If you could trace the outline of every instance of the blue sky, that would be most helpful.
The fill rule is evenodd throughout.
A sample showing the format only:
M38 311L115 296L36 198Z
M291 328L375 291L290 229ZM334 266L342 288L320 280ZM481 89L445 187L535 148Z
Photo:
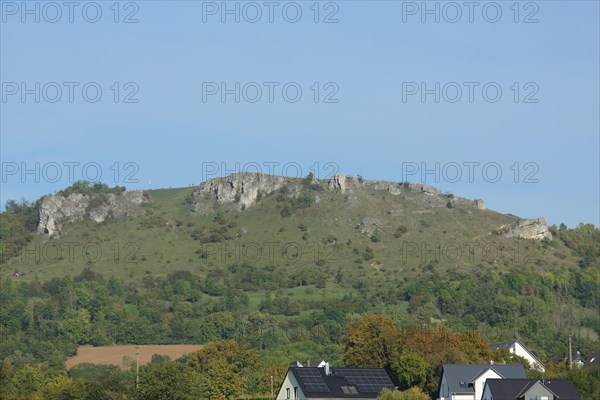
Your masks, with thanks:
M227 14L223 2L175 1L120 2L117 15L114 1L76 2L71 10L61 2L27 2L28 13L20 2L3 1L0 46L2 93L0 103L2 178L1 202L22 196L29 200L62 189L76 179L95 178L99 170L102 181L138 189L187 186L201 182L215 164L217 176L258 165L265 171L304 176L311 170L323 179L336 170L370 179L422 181L464 197L485 199L491 209L524 217L545 217L550 224L590 222L600 226L599 7L597 1L549 1L527 2L475 2L471 10L461 2L426 2L431 13L423 12L423 2L382 1L292 2L227 2Z

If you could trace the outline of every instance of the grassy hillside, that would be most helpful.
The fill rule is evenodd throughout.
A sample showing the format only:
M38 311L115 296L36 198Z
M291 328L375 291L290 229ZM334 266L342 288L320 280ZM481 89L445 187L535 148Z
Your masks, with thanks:
M534 266L542 272L577 266L577 258L560 242L542 244L522 239L509 239L491 233L501 226L515 222L515 217L464 205L426 209L416 200L404 195L395 196L386 192L366 189L358 192L352 200L337 192L318 191L319 203L305 209L296 209L290 217L280 216L281 204L273 195L264 198L256 205L242 212L220 207L224 224L214 221L215 215L195 215L185 203L194 188L148 190L151 202L140 206L141 212L139 216L108 220L101 223L85 220L66 225L58 238L38 235L15 257L0 267L3 274L19 271L23 280L37 278L41 280L80 273L86 266L104 274L130 279L149 274L163 274L182 269L190 270L200 274L238 262L264 267L268 265L287 269L310 268L328 272L333 282L333 272L341 269L347 274L368 277L373 285L398 281L418 275L426 264L433 264L442 271L450 268L465 272L477 267L498 274L513 264ZM235 238L214 243L202 243L194 238L195 232L216 228L227 227L227 232ZM366 218L374 219L381 236L375 243L368 233L361 233L360 223ZM372 248L373 259L365 260L366 247ZM399 237L394 236L400 226L405 232Z
M598 242L597 227L556 231L557 239L540 241L504 237L495 233L519 218L479 208L454 196L410 190L395 194L366 185L342 193L328 190L326 182L311 183L304 180L289 180L289 185L264 196L242 212L236 203L221 203L193 188L151 190L145 193L148 200L127 216L94 222L87 218L63 225L58 235L33 234L18 254L0 265L0 284L7 294L1 332L23 335L0 344L0 353L9 354L22 342L45 326L44 341L59 337L66 343L56 351L68 356L73 344L146 343L201 343L223 337L248 340L251 344L268 352L266 359L277 360L276 354L301 358L321 353L333 360L340 360L339 340L347 323L363 313L385 313L400 323L480 330L489 340L509 340L517 332L546 359L563 355L567 335L573 334L576 347L585 350L598 348L600 321L598 314L600 257L594 251ZM53 304L47 318L35 313L36 304ZM3 221L3 240L11 240L11 232L22 232ZM200 208L212 212L193 213L194 202L204 202ZM35 357L47 358L43 343ZM54 322L71 328L55 330ZM31 211L27 211L27 226L31 226ZM431 207L432 196L439 206Z

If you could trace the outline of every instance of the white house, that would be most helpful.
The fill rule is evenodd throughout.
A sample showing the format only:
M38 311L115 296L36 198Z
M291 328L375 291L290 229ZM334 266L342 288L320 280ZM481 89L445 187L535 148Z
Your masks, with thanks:
M332 368L326 362L323 367L290 367L277 394L276 400L326 400L350 398L360 400L375 399L384 387L394 391L395 388L385 370L378 368Z
M541 372L545 372L545 368L544 364L540 361L536 353L527 348L519 339L515 339L510 341L491 344L490 347L492 350L496 350L507 349L510 353L527 359L530 364L532 369L536 369Z
M487 379L526 378L524 366L516 364L444 364L440 380L438 400L480 400L483 392L485 383Z

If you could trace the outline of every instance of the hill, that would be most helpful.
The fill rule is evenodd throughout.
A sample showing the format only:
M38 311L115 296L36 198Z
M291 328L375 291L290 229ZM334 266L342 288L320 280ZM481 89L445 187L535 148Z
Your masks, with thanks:
M5 318L0 320L2 332L28 337L28 329L47 329L45 338L60 337L64 342L55 349L66 357L76 344L175 343L201 343L220 338L243 338L262 350L303 358L317 351L335 361L340 359L339 339L347 322L365 312L386 314L401 323L479 330L491 340L506 340L518 333L546 360L564 354L567 335L575 334L575 345L584 350L596 348L600 331L598 270L598 255L583 256L566 236L540 219L524 219L487 210L482 200L468 200L423 184L367 180L337 175L328 180L298 179L256 174L241 174L205 181L197 187L130 192L97 184L79 183L55 195L43 197L31 205L13 203L3 215L3 262L0 266ZM581 239L588 249L598 243L597 227L586 227L592 234ZM15 348L33 352L6 339L0 351L9 355ZM34 309L44 303L56 306L41 317ZM49 358L47 352L38 350L34 357ZM61 330L50 327L61 320Z
M37 236L13 258L1 266L4 273L19 271L23 280L36 276L42 280L81 272L85 266L124 278L166 273L186 268L199 273L226 266L233 262L245 262L262 267L271 264L306 269L331 270L343 266L345 272L370 271L372 279L391 273L409 277L418 271L412 267L431 262L436 263L436 268L466 270L477 265L501 269L513 263L545 263L549 267L577 262L564 247L547 249L548 245L506 238L497 233L517 224L518 218L486 210L481 200L471 201L442 193L428 185L404 184L346 178L342 189L335 180L320 182L269 176L239 176L210 180L196 188L167 189L130 193L120 202L98 199L102 194L85 195L80 193L45 197L41 202ZM542 230L549 231L542 220Z

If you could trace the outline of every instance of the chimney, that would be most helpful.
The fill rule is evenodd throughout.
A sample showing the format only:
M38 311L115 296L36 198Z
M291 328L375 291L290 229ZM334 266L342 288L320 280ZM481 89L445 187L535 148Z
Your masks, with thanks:
M329 363L326 362L324 366L325 370L325 374L326 376L330 376L331 374L330 367Z
M310 363L310 359L307 359L306 363L306 367L311 367Z

